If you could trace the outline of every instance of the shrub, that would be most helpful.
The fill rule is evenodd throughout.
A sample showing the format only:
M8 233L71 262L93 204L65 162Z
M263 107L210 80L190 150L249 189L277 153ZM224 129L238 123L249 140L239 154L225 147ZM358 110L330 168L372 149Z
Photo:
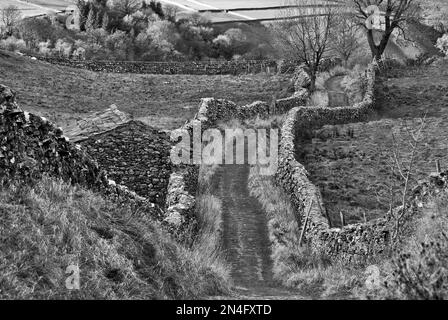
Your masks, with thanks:
M73 46L71 43L67 42L62 39L58 39L56 43L55 44L54 52L58 55L62 57L69 58L71 54Z
M445 239L441 239L436 242L425 242L421 244L421 248L419 254L409 254L411 253L402 254L396 259L394 274L396 284L399 297L404 299L443 300L448 299L448 243L445 233L444 235Z
M25 41L21 39L17 39L16 37L12 36L8 38L0 41L0 48L5 49L3 50L16 51L24 50L26 49L26 45Z
M436 46L444 55L448 55L448 34L446 34L437 40Z
M34 18L32 19L26 19L22 20L19 26L19 34L22 39L27 43L30 48L37 48L39 43L49 40L55 42L58 38L62 38L61 33L62 31L53 26L50 21L46 18Z
M128 57L128 51L132 50L132 42L128 35L123 31L116 31L106 37L105 42L105 47L114 55L115 59L120 60L126 60Z
M388 284L389 294L391 297L403 299L448 299L448 238L446 232L448 225L448 201L446 192L437 196L424 205L423 212L421 216L413 222L414 226L411 230L410 235L400 250L400 254L394 259L392 277L393 280Z
M86 51L83 47L78 47L73 53L73 57L76 59L83 60L85 59Z
M49 40L45 42L40 42L38 45L38 50L39 54L46 56L50 55L52 50L50 47L51 45L51 41Z

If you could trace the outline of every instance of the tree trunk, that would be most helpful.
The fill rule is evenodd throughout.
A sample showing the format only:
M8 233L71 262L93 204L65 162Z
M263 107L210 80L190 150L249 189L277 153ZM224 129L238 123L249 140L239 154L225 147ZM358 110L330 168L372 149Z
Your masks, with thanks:
M378 46L377 46L375 42L373 30L368 30L367 33L368 43L372 54L372 58L375 58L376 61L380 60L382 52L381 54Z
M317 73L318 72L313 69L311 69L310 76L311 80L310 89L309 87L310 93L313 93L315 91L316 87L315 82L316 84Z
M379 44L378 45L375 43L374 34L374 30L368 30L367 35L369 46L371 50L372 56L374 58L378 61L380 60L386 48L393 30L394 29L389 29L384 32L381 39Z

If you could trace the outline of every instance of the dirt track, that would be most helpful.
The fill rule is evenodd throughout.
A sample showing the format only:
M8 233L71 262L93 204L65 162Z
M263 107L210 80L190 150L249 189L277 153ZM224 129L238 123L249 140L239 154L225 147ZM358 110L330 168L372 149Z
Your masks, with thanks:
M216 177L218 184L216 194L222 201L224 229L224 248L226 257L232 271L232 277L238 298L243 299L307 299L293 290L283 288L273 281L270 245L268 233L266 216L258 200L250 196L247 184L250 165L223 165Z

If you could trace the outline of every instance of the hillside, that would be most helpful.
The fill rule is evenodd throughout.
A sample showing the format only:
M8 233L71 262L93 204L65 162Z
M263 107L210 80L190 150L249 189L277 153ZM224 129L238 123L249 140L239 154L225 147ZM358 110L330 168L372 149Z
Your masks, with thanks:
M135 118L140 119L162 129L172 129L178 127L195 114L201 98L210 97L229 99L240 105L248 104L258 100L270 102L273 95L286 96L285 88L289 87L289 78L282 76L270 76L262 74L239 76L152 75L98 73L48 64L2 51L0 51L0 83L8 86L19 92L18 99L25 110L38 113L54 121L64 128L77 119L90 112L102 110L115 103L120 110L130 114Z
M13 185L0 191L0 282L0 299L187 299L228 293L228 286L225 270L220 269L212 255L208 256L202 251L189 251L170 239L168 235L162 232L160 226L125 206L119 207L98 195L78 187L71 186L59 180L45 178L34 186ZM66 280L69 275L65 274L66 268L72 265L79 266L80 290L66 290Z

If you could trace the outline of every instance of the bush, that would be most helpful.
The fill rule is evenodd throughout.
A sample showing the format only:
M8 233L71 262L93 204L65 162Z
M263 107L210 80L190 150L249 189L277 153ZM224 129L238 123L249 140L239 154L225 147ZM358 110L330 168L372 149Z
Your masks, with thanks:
M392 281L388 284L389 294L392 298L407 299L433 299L437 300L444 299L448 299L448 237L446 233L448 226L448 195L445 191L434 198L424 205L422 215L413 222L414 227L411 229L410 236L406 241L400 250L400 254L394 260L392 271Z
M40 42L38 45L38 50L39 54L46 56L50 55L52 51L51 47L50 49L51 43L49 40L45 42Z
M21 39L17 39L16 37L12 36L8 38L0 41L0 48L10 51L19 51L24 50L26 49L26 45L25 41Z
M395 263L394 277L399 297L404 299L441 300L448 299L448 243L445 233L444 235L445 239L441 239L436 242L426 242L421 244L421 248L419 254L401 254Z
M446 34L437 40L436 46L444 55L448 55L448 34Z
M58 56L66 58L69 58L71 54L73 46L72 44L61 39L58 39L55 45L54 51Z

